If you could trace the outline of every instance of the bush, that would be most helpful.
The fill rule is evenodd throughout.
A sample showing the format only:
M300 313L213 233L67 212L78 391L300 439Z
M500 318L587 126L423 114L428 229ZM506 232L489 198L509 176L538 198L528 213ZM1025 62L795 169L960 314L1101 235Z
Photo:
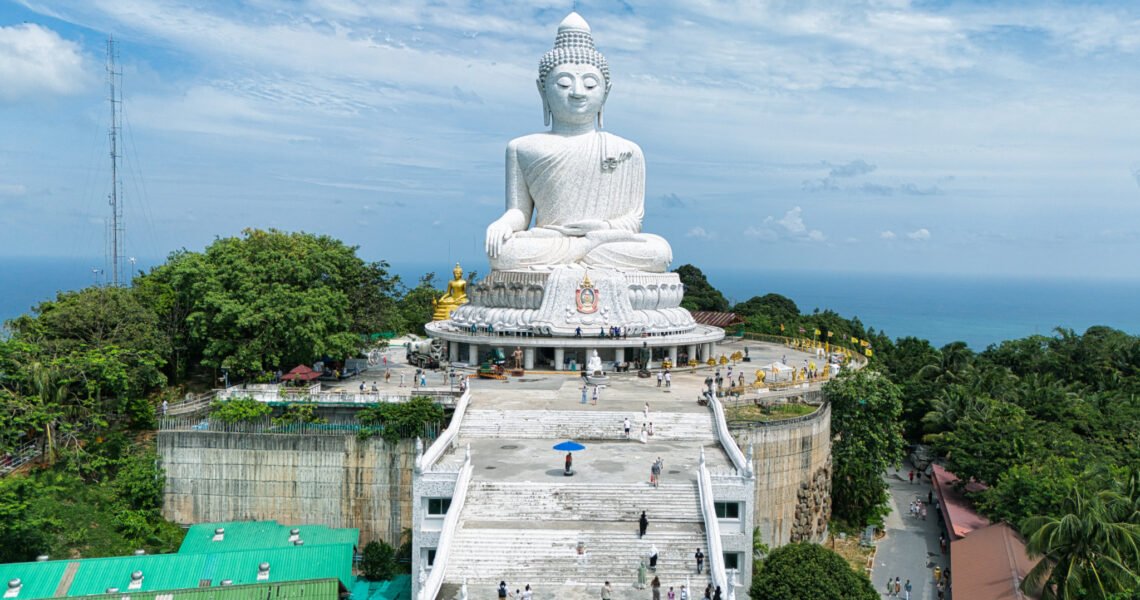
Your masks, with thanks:
M385 542L372 541L365 546L361 564L361 569L365 578L371 581L384 581L392 578L397 571L396 556L395 550Z
M757 562L749 594L751 598L779 598L783 600L878 600L879 596L866 575L854 571L840 555L820 545L809 543L795 543L786 545L771 552L765 560Z
M257 422L273 411L268 405L248 397L237 397L223 401L216 401L211 404L210 411L211 417L219 421L229 424L244 422Z

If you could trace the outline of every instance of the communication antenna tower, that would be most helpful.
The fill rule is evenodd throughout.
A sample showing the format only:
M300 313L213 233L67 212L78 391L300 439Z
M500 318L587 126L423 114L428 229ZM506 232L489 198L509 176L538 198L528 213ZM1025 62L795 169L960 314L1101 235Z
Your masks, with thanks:
M113 37L108 35L106 66L111 114L111 123L109 131L111 166L111 190L108 198L111 211L111 219L109 225L108 253L111 275L111 285L117 286L123 285L126 272L123 265L125 228L122 203L119 196L120 184L118 172L120 126L121 128L121 71L116 70L116 51Z

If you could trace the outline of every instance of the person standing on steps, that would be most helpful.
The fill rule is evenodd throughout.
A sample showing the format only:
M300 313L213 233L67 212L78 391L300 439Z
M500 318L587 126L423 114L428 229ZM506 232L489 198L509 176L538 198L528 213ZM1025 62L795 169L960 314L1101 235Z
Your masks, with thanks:
M601 592L601 600L612 600L613 589L609 581L605 581L602 587Z
M649 553L649 566L650 570L656 573L657 564L658 558L658 550L654 544L652 544Z
M507 585L505 581L501 581L498 588L497 593L497 598L504 599L508 597L509 591Z
M652 600L661 600L660 592L661 584L659 577L655 576L651 583Z
M654 435L654 430L653 423L649 421L648 427L648 431L647 433L650 438Z
M695 553L696 567L697 574L701 574L703 569L703 563L705 557L700 548L697 548Z
M712 594L712 585L711 583L706 586L704 591L703 600L711 600Z
M529 584L527 584L519 600L533 600L533 593Z
M626 417L623 422L624 431L626 439L630 438L631 423L629 418Z
M722 600L722 591L720 587L721 586L716 586L715 590L712 597L712 600Z
M645 423L643 423L640 434L640 440L642 444L647 444L648 440L647 428Z
M666 595L666 600L676 600L676 594L675 594L673 586L670 586Z
M680 587L679 600L689 600L688 590L685 585L681 585Z
M641 515L639 519L639 538L645 536L649 522L645 511L642 511Z
M643 415L644 413L645 420L648 420L649 409L649 405L648 402L645 402L643 410Z

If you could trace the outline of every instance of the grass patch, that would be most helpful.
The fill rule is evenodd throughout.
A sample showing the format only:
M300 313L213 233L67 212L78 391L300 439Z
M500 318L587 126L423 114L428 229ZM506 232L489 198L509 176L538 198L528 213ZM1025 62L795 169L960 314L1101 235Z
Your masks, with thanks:
M726 419L730 422L774 422L808 415L816 411L820 406L810 404L792 403L782 403L769 406L760 406L750 405L730 407L726 409Z

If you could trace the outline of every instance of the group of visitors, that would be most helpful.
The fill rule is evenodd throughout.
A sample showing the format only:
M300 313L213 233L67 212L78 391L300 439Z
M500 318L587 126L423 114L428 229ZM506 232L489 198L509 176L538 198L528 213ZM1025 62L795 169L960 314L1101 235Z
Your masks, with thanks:
M905 600L910 600L913 587L909 579L906 580L905 584L901 582L899 577L895 577L892 581L889 577L886 586L886 596L891 597L899 597Z

